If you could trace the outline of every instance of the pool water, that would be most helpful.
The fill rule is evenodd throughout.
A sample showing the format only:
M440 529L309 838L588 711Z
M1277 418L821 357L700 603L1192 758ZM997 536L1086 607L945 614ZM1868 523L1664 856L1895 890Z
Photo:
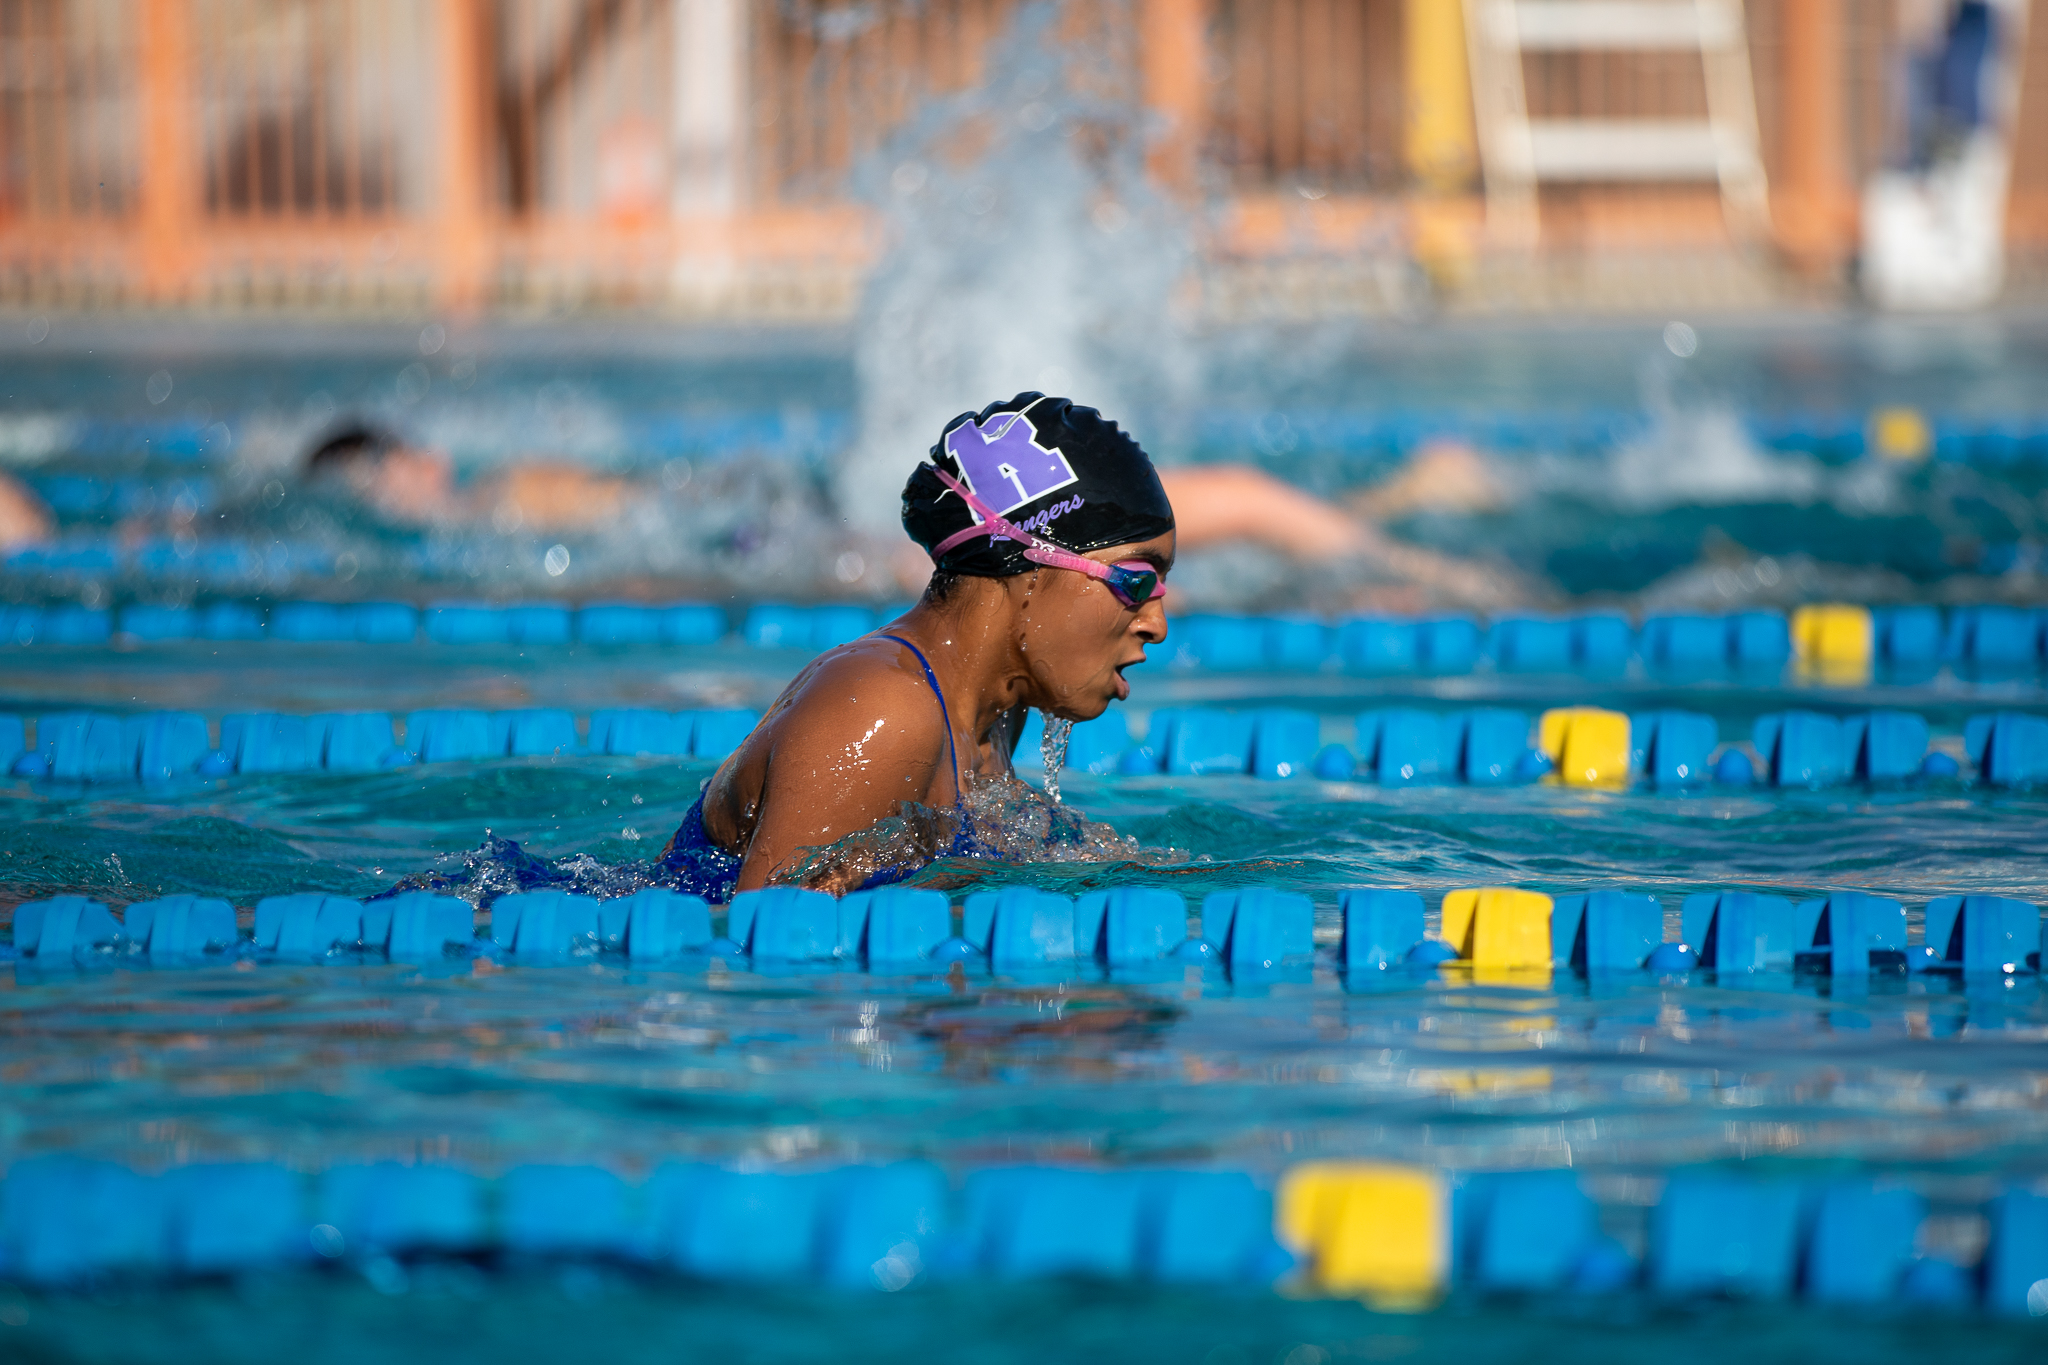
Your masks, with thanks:
M1318 964L1258 981L1195 967L1156 980L752 970L740 959L636 968L611 955L537 967L484 959L68 969L0 962L0 1167L58 1151L154 1171L238 1159L309 1171L366 1161L447 1163L490 1176L529 1162L599 1165L632 1179L678 1159L781 1171L920 1157L955 1177L1001 1164L1246 1170L1263 1183L1313 1157L1382 1157L1456 1172L1570 1167L1598 1202L1602 1231L1638 1258L1663 1180L1676 1168L1899 1179L1929 1200L1921 1251L1969 1265L1982 1253L1991 1195L2048 1180L2048 1006L2038 977L1875 976L1866 988L1788 972L1727 981L1336 974L1337 892L1354 886L1416 889L1431 906L1459 886L1631 887L1660 897L1669 938L1694 890L1873 891L1905 902L1915 930L1931 897L1980 891L2048 903L2048 793L1936 779L1878 788L1615 791L1067 775L1066 800L1168 858L1160 864L944 862L918 876L959 900L976 887L1169 885L1188 898L1257 884L1308 892L1317 908ZM0 566L0 599L114 604L251 596L525 597L841 595L822 495L862 403L847 337L558 328L466 331L426 358L412 330L59 324L40 351L11 344L0 367L0 453L53 502L66 541L104 550L119 570ZM1492 457L1509 495L1498 511L1413 513L1393 533L1518 573L1536 602L1715 611L1816 600L2035 601L2048 498L2038 394L2048 326L2010 319L1702 324L1695 358L1677 361L1652 324L1382 327L1205 338L1199 402L1122 416L1167 458L1250 460L1331 497L1383 476L1426 436L1470 437ZM190 1282L104 1280L57 1292L0 1282L0 1361L906 1360L1321 1365L1340 1360L1589 1361L2039 1360L2040 1325L1964 1313L1457 1291L1435 1312L1396 1315L1340 1299L1080 1281L915 1284L895 1294L711 1286L619 1266L489 1258L358 1263ZM18 902L80 892L116 907L178 891L255 901L308 889L368 897L422 873L503 886L507 841L635 879L695 796L708 763L581 756L87 787L0 780L0 923ZM314 645L267 641L0 650L0 711L282 710L764 706L803 660L772 649ZM1787 705L1917 710L1951 752L1970 714L2048 708L2039 677L1928 676L1825 691L1766 681L1182 673L1145 668L1133 706L1304 707L1337 742L1369 705L1681 707L1713 715L1725 740ZM663 480L627 534L577 539L565 574L544 568L552 538L476 525L415 534L360 526L286 489L308 443L345 413L368 413L480 470L517 455L559 455ZM1183 559L1175 586L1199 609L1354 612L1350 584L1228 548ZM1932 460L1893 467L1862 455L1863 419L1883 403L1924 410L1938 437ZM152 560L120 548L190 495L202 552ZM209 537L247 552L202 568ZM176 386L161 406L145 397L159 368Z
M0 334L0 458L53 505L64 545L76 553L0 564L0 599L159 602L214 596L641 596L653 577L672 595L894 597L873 572L851 585L836 575L844 522L823 496L860 426L861 395L847 338L834 333L696 334L650 326L465 329L435 356L421 357L414 329L61 323L38 347ZM1380 479L1430 437L1469 439L1491 459L1500 507L1412 511L1389 528L1407 540L1511 570L1533 600L1650 592L1668 606L1784 605L1809 598L1990 600L2010 594L2004 575L2037 569L2048 512L2048 435L2036 397L2048 330L2037 316L1987 320L1764 321L1702 325L1697 355L1675 358L1656 324L1457 324L1221 334L1201 339L1195 388L1178 399L1114 413L1165 461L1246 460L1331 498ZM487 519L399 531L298 483L304 455L350 414L447 450L469 476L514 459L565 458L642 477L630 514L596 532L509 530ZM1199 609L1347 611L1353 588L1269 554L1229 548L1184 556L1175 589ZM1867 417L1888 404L1922 411L1937 442L1929 460L1896 464L1864 457ZM175 381L164 403L147 399L157 373ZM571 553L566 570L545 567L557 542Z
M1477 983L1456 974L1341 980L1327 950L1315 966L1254 983L1198 966L1136 984L1084 968L1050 979L746 970L742 960L646 970L609 957L536 967L454 958L426 966L340 959L321 965L238 962L190 970L0 968L0 1160L63 1151L154 1170L203 1160L259 1160L310 1171L351 1161L427 1159L492 1174L525 1162L594 1163L631 1176L678 1159L786 1169L921 1157L952 1173L1006 1163L1224 1167L1270 1179L1313 1156L1382 1157L1460 1171L1570 1166L1600 1201L1603 1231L1640 1255L1649 1204L1673 1167L1740 1162L1750 1171L1893 1174L1927 1195L1946 1252L1967 1262L1982 1246L1981 1204L2003 1185L2048 1177L2048 1006L2033 974L1991 982L1877 976L1863 989L1812 976ZM2042 1338L2025 1323L1639 1299L1454 1299L1428 1315L1375 1314L1358 1303L1074 1282L915 1286L895 1296L706 1287L617 1268L455 1262L48 1293L0 1287L0 1355L27 1360L677 1359L1173 1360L1318 1365L1329 1360L1588 1358L1927 1359L1966 1339L1983 1360L2037 1358ZM2048 795L1936 779L1884 789L1621 791L1067 775L1066 800L1149 847L1183 851L1167 865L944 862L918 878L953 893L1025 880L1064 892L1128 884L1169 885L1188 897L1254 884L1309 892L1322 944L1335 944L1337 891L1349 887L1458 888L1627 886L1659 894L1674 938L1679 899L1695 889L1875 890L1919 910L1934 895L1980 891L2048 901ZM162 787L8 783L0 795L0 904L77 891L118 905L182 890L253 902L289 890L371 895L412 873L461 870L488 837L627 869L654 855L711 769L706 762L581 756L187 781ZM58 652L0 677L26 709L45 699L119 706L281 707L760 702L796 664L767 650L382 652L256 644ZM1140 701L1311 705L1338 738L1350 713L1393 694L1430 703L1687 705L1716 714L1725 737L1787 701L1920 709L1944 743L1974 710L2041 703L2031 678L1982 689L1949 680L1846 692L1490 676L1435 681L1167 675L1146 681Z

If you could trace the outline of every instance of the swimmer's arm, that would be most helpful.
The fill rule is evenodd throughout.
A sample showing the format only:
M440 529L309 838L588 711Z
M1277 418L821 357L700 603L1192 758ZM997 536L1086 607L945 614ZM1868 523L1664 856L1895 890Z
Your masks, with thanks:
M898 813L904 802L928 803L937 787L943 800L951 797L951 781L940 772L946 761L946 736L934 700L921 678L905 678L896 670L868 671L848 679L848 669L821 673L778 728L766 766L759 813L742 862L737 885L743 891L783 879L819 851ZM852 889L872 871L856 858L845 866L819 868L805 883L837 892Z

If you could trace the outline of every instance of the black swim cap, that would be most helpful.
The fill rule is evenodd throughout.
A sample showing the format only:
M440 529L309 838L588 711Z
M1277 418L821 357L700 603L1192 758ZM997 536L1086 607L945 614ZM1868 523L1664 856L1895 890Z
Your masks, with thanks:
M1003 517L1059 546L1082 553L1151 539L1174 529L1173 511L1149 458L1137 442L1094 409L1074 405L1070 400L1028 391L976 413L962 413L948 423L928 459L959 480ZM907 482L902 497L902 523L907 533L927 551L976 522L969 508L922 463ZM935 560L939 572L1004 578L1033 568L1018 541L974 536L954 545Z

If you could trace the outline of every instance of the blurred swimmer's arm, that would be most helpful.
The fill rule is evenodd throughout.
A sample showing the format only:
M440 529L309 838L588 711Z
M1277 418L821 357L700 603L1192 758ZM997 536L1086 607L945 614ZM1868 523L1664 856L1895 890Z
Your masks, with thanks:
M1159 471L1176 512L1180 549L1201 549L1228 542L1255 543L1309 565L1341 562L1378 576L1382 586L1359 598L1358 605L1378 610L1422 611L1431 605L1460 605L1491 609L1522 603L1541 590L1505 564L1463 560L1398 540L1376 523L1424 511L1483 512L1504 506L1508 493L1485 461L1468 447L1441 442L1421 449L1392 477L1351 497L1348 512L1249 465L1208 465ZM1392 602L1387 593L1408 594L1412 601Z
M574 465L550 461L532 461L509 466L477 489L478 507L496 523L542 532L586 530L609 522L622 514L637 489L626 479L600 474Z
M1179 550L1197 549L1229 541L1254 541L1304 559L1338 558L1358 553L1369 541L1356 519L1323 501L1256 468L1238 465L1206 465L1159 470L1160 478L1174 510Z
M737 881L741 890L792 880L837 893L852 889L900 853L888 838L848 841L903 813L904 804L953 800L945 729L934 697L919 675L907 675L890 653L897 646L861 644L800 680L788 706L750 742L766 746L756 816Z
M1487 460L1469 447L1453 441L1434 441L1419 448L1391 477L1350 496L1342 509L1250 465L1218 464L1161 469L1160 477L1174 508L1181 549L1200 548L1232 540L1257 542L1306 561L1377 553L1384 540L1370 525L1424 511L1485 512L1503 507L1507 495Z
M49 540L53 525L48 510L28 488L10 476L0 472L0 551Z

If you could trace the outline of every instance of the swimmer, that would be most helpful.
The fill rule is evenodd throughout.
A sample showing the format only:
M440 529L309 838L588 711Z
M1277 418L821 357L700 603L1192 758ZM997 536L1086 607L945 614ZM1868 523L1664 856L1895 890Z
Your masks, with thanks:
M19 481L4 473L0 473L0 554L51 540L53 525L49 511L35 494Z
M391 522L419 525L488 520L500 528L550 532L595 529L615 520L635 489L631 480L594 473L573 465L537 460L513 464L465 486L457 486L452 463L445 452L409 445L388 431L352 421L327 436L308 456L305 473L310 484L338 486Z
M1095 410L1031 391L952 420L902 492L902 524L931 560L931 576L919 603L891 625L817 658L787 687L749 738L718 769L662 854L662 864L683 886L721 902L737 891L790 880L840 893L902 874L881 839L863 848L857 838L894 819L922 840L923 858L972 851L973 825L964 808L976 784L1010 777L1012 753L1027 707L1073 722L1093 719L1131 690L1122 673L1168 634L1162 599L1176 549L1174 511L1149 458L1136 441Z
M1497 609L1525 602L1535 591L1503 566L1477 564L1406 543L1385 533L1379 524L1420 512L1487 512L1504 506L1505 492L1478 453L1458 442L1434 442L1421 447L1392 478L1354 494L1340 508L1253 466L1227 463L1186 466L1161 472L1162 480L1178 516L1179 548L1191 552L1233 542L1258 544L1307 565L1328 566L1353 573L1362 585L1387 578L1408 585L1419 596L1401 609L1419 610L1432 603ZM1368 589L1357 605L1398 605L1368 600L1377 589Z

